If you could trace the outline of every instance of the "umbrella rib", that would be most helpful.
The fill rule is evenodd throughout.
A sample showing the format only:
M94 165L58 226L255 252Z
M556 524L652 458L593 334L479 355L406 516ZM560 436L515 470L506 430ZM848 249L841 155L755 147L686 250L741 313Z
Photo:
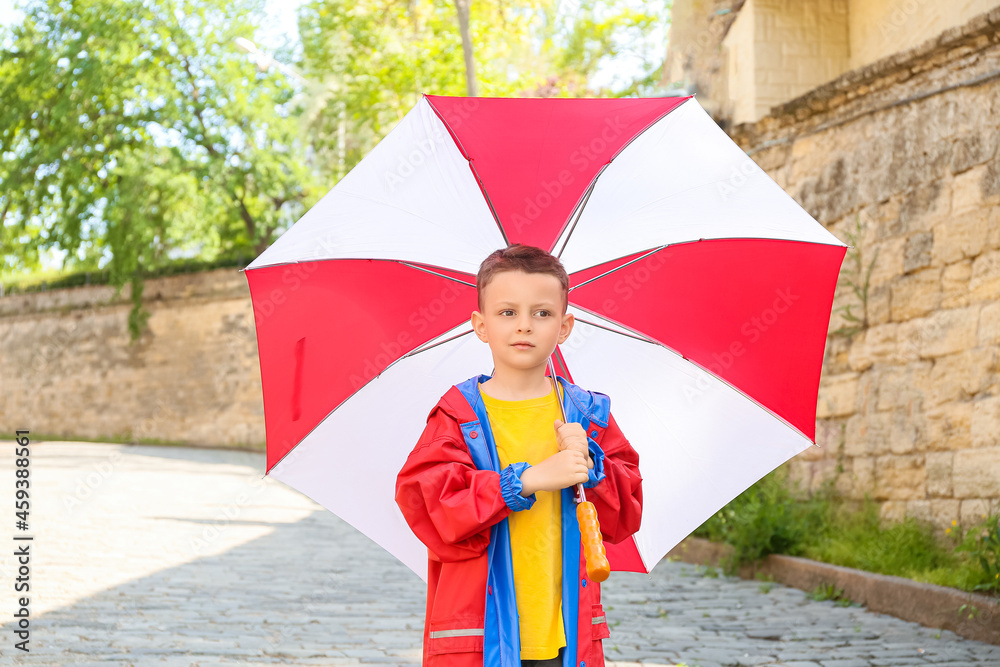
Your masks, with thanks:
M613 333L633 338L640 341L656 345L663 345L655 340L641 335L641 334L628 333L591 321L581 318L575 318L575 320L592 326L606 330ZM576 303L574 307L580 308ZM591 311L585 311L589 313Z
M500 221L482 180L479 176L472 159L459 138L457 134L435 106L428 101L428 104L443 125L444 124L450 135L457 144L460 151L467 161L489 207L499 231L503 239L504 243L510 246L510 242Z
M602 167L598 173L594 175L589 187L586 195L577 207L578 213L574 213L576 219L573 223L563 242L562 250L555 256L560 257L566 246L573 232L585 206L595 186L598 179L603 173L606 168L632 143L648 130L659 122L664 118L677 109L682 107L686 102L694 96L692 95L680 103L672 107L650 122L623 145L619 149ZM558 234L561 235L565 225ZM557 241L559 237L557 234Z
M756 236L729 236L727 237L711 237L680 241L659 246L626 263L611 269L608 271L569 288L572 291L589 283L621 269L654 253L669 247L709 241L778 241L794 243L800 243L818 246L824 245L849 248L855 247L841 242L836 244L817 241L789 238L783 238ZM604 264L622 259L626 256L620 256L600 263ZM592 265L579 270L582 271L598 265Z
M627 266L661 250L669 246L663 245L648 251L642 255L619 266L617 266L603 273L570 288L569 291L571 291L626 267ZM608 261L617 261L617 259L622 259L621 257Z
M581 201L576 208L572 217L572 224L562 244L562 247L556 255L557 259L564 252L570 237L575 229L585 207L596 185L597 178L606 168L609 164L605 164L592 181Z
M601 315L575 303L574 307L596 317L613 323L635 333L635 335L630 334L582 319L578 321L604 329L616 334L634 338L662 347L669 352L675 354L685 361L725 384L780 421L797 434L802 436L812 444L819 446L802 431L776 412L731 382L675 349L658 340L649 337L645 337L639 332L621 323Z
M648 336L637 330L578 304L574 302L572 305L576 308L599 319L618 326L631 333L628 333L585 320L580 321L605 329L617 334L635 338L649 343L668 347L654 338Z
M399 264L434 275L471 287L476 287L476 285L465 281L418 266L402 260L394 260Z
M403 359L426 351L438 346L466 335L474 331L471 329L431 345L418 348L409 352L392 363L394 363Z

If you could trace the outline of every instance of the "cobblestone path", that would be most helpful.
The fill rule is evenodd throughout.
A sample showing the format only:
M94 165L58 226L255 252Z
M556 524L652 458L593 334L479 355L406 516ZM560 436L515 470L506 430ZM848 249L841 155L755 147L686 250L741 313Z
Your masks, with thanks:
M167 447L45 442L32 444L32 464L30 654L14 650L13 548L3 548L0 563L1 665L341 665L374 664L419 665L424 584L400 563L320 506L281 483L262 476L264 455L236 451ZM790 667L862 667L888 665L1000 665L1000 648L853 607L810 600L803 592L782 586L709 575L704 568L664 561L649 576L619 572L605 586L605 604L613 634L604 644L609 664L621 666L637 663L715 667L723 665L770 665ZM12 495L13 446L0 451L3 486ZM14 545L12 524L5 532L8 545Z

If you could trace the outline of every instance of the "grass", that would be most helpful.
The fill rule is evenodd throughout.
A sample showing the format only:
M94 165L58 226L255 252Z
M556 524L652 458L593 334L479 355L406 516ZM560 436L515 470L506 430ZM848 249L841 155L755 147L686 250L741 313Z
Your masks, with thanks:
M842 589L836 587L832 584L821 584L806 596L815 601L824 601L828 600L832 601L839 606L851 606L852 602L849 598L845 597Z
M727 573L732 573L742 564L756 561L772 553L800 556L832 564L993 595L1000 593L1000 517L996 512L982 516L982 522L964 529L955 524L941 537L932 525L912 517L896 522L885 522L880 519L878 504L868 498L860 502L839 497L833 490L832 481L812 494L806 494L788 480L786 468L779 468L752 486L694 531L695 535L732 545L734 554L722 564Z

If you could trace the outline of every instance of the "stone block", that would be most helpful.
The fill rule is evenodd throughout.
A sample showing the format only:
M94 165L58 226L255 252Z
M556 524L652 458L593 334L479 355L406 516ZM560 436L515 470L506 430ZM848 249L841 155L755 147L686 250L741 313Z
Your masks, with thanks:
M956 174L963 172L974 166L982 164L991 159L997 151L997 132L974 132L956 137L952 153L951 171Z
M981 194L986 203L995 203L995 199L1000 198L1000 160L994 160L987 164L980 182ZM995 135L995 131L990 133Z
M875 262L870 277L870 286L881 285L889 282L904 274L904 263L906 239L901 237L887 239L873 243L870 249L862 248L862 261L865 272L869 264L874 258ZM850 277L858 284L863 283L863 276L854 275Z
M977 347L937 358L930 373L929 382L924 391L925 406L933 406L949 401L966 401L987 388L989 383L991 370L996 367L998 355L997 349L993 347Z
M857 410L858 382L859 373L850 372L823 378L820 384L817 406L817 419L826 419L831 417L846 416L853 414Z
M930 266L932 257L931 253L933 237L931 232L919 232L907 237L904 249L904 272L908 273L925 267Z
M930 373L932 364L930 361L914 361L902 367L891 367L882 372L878 388L878 397L876 405L876 409L880 411L891 410L899 407L911 409L915 403L919 404L923 396L920 388L927 386L927 379Z
M978 335L978 344L981 346L995 346L1000 344L1000 300L992 303L985 305L980 312Z
M987 448L1000 446L1000 396L992 396L972 401L972 411L970 427L970 445L974 448Z
M867 313L869 326L884 324L890 321L891 290L889 284L883 284L869 287Z
M954 452L952 476L953 492L955 497L961 498L988 497L1000 498L1000 446L967 449Z
M991 213L987 208L978 207L959 215L952 215L939 220L932 228L932 247L931 252L933 265L946 265L968 258L976 258L989 244L992 237L987 225Z
M846 420L840 419L818 419L816 425L816 446L809 447L798 455L808 460L837 456L844 445L841 441L846 441Z
M906 517L907 505L907 501L895 501L889 500L882 503L880 507L880 518L883 523L895 523L901 521Z
M957 450L971 446L971 427L974 408L972 402L950 402L928 408L924 414L925 419L926 437L930 449L937 450Z
M961 499L959 523L965 528L970 528L976 525L996 511L997 511L997 503L996 499L980 498Z
M936 498L949 498L953 497L952 470L954 453L949 451L942 452L927 452L926 457L926 465L927 475L926 492L929 497Z
M870 369L859 378L858 401L859 399L859 412L865 416L869 416L876 412L876 407L878 399L878 388L881 381L881 372Z
M929 232L943 219L950 215L952 189L950 181L936 180L928 184L922 184L911 190L898 196L899 202L897 209L902 232L908 233Z
M924 464L924 456L920 454L910 455L885 455L876 457L875 464L875 498L881 500L903 500L922 499L925 494L926 472Z
M988 190L987 186L988 180L988 165L983 164L972 168L960 174L956 175L952 184L952 214L960 214L982 206L984 202L984 190Z
M900 355L905 358L915 350L920 358L938 357L964 350L976 346L979 309L976 305L963 308L937 311L926 317L908 321L901 324L899 339Z
M961 501L956 499L933 499L930 501L931 509L931 515L936 526L941 529L951 526L951 522L959 520L960 514Z
M925 315L939 307L941 301L942 287L941 278L942 268L930 268L915 273L902 276L891 284L890 317L891 321L902 321Z
M874 468L874 457L857 457L851 463L851 478L852 484L850 493L850 497L856 499L863 499L866 494L874 497L874 487L875 483Z
M941 298L938 306L944 309L960 308L969 305L969 281L972 271L972 260L967 258L944 267L941 279Z
M858 335L851 347L848 356L851 369L855 371L865 371L876 363L898 363L901 359L898 353L898 338L901 325L897 323L889 323L870 327ZM918 358L915 351L911 358Z
M923 442L924 432L921 427L923 419L916 412L916 407L910 406L906 409L896 409L891 414L891 422L889 440L889 450L894 454L906 454L919 449L922 450L927 448L927 443Z
M906 516L931 524L939 535L943 534L945 529L950 526L952 521L959 519L960 501L954 500L911 500L906 502Z
M982 254L973 261L972 272L969 284L970 296L973 301L985 301L994 302L1000 299L1000 250L994 250Z
M853 416L848 419L845 446L845 454L849 456L882 455L889 452L893 416L890 412L873 413L866 417Z

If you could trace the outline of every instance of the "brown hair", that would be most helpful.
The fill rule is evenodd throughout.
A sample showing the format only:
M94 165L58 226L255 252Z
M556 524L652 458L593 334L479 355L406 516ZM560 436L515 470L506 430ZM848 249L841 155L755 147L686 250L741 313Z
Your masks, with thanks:
M526 273L541 273L555 276L561 283L563 295L563 314L565 314L568 306L568 295L569 281L568 274L558 258L538 247L516 243L505 248L494 251L481 264L476 279L479 311L483 310L483 293L494 276L498 273L506 271L522 271Z

